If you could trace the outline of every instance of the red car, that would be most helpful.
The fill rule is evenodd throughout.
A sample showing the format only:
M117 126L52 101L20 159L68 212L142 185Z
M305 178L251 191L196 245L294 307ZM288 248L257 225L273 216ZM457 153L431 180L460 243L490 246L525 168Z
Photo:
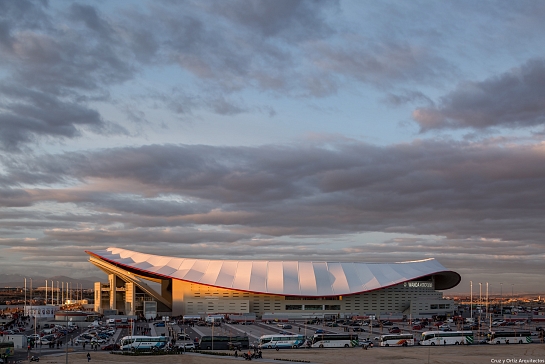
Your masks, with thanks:
M401 331L398 327L394 327L390 329L389 332L389 333L394 334L401 333Z
M107 350L112 351L121 349L119 348L121 347L117 344L109 344L104 346L103 347L102 345L101 350Z
M414 330L422 330L422 326L420 325L413 325L412 328Z

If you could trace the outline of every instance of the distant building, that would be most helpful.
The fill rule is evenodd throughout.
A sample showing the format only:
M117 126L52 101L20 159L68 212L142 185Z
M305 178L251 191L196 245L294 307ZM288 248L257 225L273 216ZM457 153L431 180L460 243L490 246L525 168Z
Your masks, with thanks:
M95 283L95 312L116 312L120 314L149 316L154 314L171 316L222 313L240 314L253 313L260 317L264 315L280 315L291 318L336 316L343 317L371 314L384 317L390 314L417 317L451 313L454 309L454 301L444 299L441 290L451 289L459 284L461 278L458 273L448 270L434 259L397 263L325 262L297 261L234 260L214 260L170 257L153 255L115 248L98 251L86 251L90 256L90 262L109 275L109 283Z

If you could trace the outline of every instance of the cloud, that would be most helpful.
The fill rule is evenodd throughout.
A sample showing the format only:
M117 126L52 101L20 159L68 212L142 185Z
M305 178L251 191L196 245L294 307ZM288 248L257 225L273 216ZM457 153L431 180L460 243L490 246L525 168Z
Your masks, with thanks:
M437 129L459 129L463 128L484 129L495 127L502 128L515 128L541 126L545 125L545 59L533 59L518 67L495 77L479 82L466 82L460 85L453 91L442 97L438 106L416 109L413 114L414 119L420 126L422 132Z
M10 196L9 204L48 202L76 205L86 211L85 220L97 226L115 226L117 222L130 229L145 226L161 229L177 227L224 226L226 230L247 236L286 236L329 235L379 231L391 233L444 236L449 239L471 239L479 237L501 241L539 242L543 230L538 228L545 202L542 197L543 171L532 166L544 164L543 146L538 144L530 146L431 141L425 141L382 147L361 143L343 141L324 147L310 144L298 146L224 147L177 145L154 145L132 148L120 148L91 152L70 153L13 160L6 164L6 180L17 178L17 183L37 188L26 188L26 194ZM45 187L50 183L74 185L60 190Z
M266 38L275 37L298 41L305 39L314 39L330 34L334 31L327 25L324 13L326 9L338 8L338 1L327 0L323 1L291 0L280 0L273 3L256 1L235 1L228 3L214 4L211 10L235 23L245 27L252 32L256 32Z
M80 127L85 127L89 130L97 132L106 131L108 123L104 122L98 112L74 102L63 101L47 93L13 85L1 85L0 92L4 99L0 103L0 107L3 111L0 115L0 148L6 150L18 150L22 144L34 142L37 137L54 137L73 138L80 135Z
M377 41L369 37L353 34L347 36L340 44L332 43L317 42L312 53L315 65L325 73L332 73L348 79L371 84L381 89L389 88L395 85L417 81L426 84L435 83L437 78L445 76L449 71L448 62L426 48L414 44L390 40Z

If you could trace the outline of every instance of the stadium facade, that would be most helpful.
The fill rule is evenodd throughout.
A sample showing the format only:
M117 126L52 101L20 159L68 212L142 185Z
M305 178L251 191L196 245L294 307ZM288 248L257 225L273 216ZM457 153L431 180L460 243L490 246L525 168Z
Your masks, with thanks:
M95 282L95 311L103 313L114 313L130 315L201 315L214 313L235 314L254 314L260 317L275 315L295 318L335 316L340 317L372 314L383 317L389 313L401 314L414 317L421 317L452 312L455 308L452 300L444 299L441 291L455 287L462 280L458 273L448 270L434 259L395 263L327 262L297 261L233 260L214 260L158 256L117 248L109 248L101 251L86 251L90 256L89 261L108 275L109 283Z

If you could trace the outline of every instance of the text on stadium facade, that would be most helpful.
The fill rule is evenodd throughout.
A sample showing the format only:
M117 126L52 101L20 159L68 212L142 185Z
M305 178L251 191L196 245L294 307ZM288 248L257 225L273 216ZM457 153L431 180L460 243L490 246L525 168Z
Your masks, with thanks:
M433 288L433 283L431 282L405 282L404 285L405 287L416 288Z

